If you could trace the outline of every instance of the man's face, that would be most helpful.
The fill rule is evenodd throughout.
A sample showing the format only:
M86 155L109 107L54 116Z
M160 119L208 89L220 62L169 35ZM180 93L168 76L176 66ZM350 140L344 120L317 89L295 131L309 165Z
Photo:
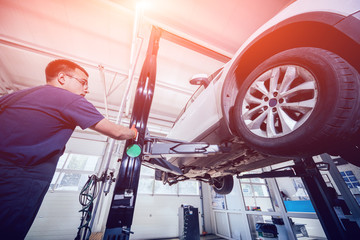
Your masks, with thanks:
M63 74L64 81L63 88L73 93L84 96L88 93L89 93L88 88L88 78L85 73L78 69L76 69L73 73L69 74Z

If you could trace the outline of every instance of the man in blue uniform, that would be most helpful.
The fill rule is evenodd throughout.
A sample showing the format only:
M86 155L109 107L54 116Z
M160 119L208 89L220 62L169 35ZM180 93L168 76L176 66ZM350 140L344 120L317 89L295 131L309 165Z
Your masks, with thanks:
M77 125L84 129L89 128L118 140L124 140L136 137L137 132L135 128L129 128L115 124L104 118L89 101L83 97L88 93L88 73L80 66L68 60L60 59L49 63L45 70L46 80L46 85L16 92L0 98L0 105L3 109L0 114L0 239L24 239L40 207L42 201L47 191L56 168L59 157L63 154L66 143Z

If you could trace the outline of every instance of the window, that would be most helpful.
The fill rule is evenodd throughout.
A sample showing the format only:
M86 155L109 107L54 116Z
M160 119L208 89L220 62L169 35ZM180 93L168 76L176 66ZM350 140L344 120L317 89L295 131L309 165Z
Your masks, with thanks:
M150 194L155 195L153 194L164 195L199 195L199 185L198 181L188 180L179 182L170 186L169 184L165 184L161 181L155 181L155 170L145 166L141 166L140 178L139 182L138 191L139 194Z
M64 153L60 158L57 165L55 173L50 186L50 191L77 191L81 190L90 175L94 174L98 169L99 165L101 161L101 157L99 156L84 155L80 154Z
M179 195L199 195L199 185L197 181L189 180L181 182L180 182L176 185L178 185L178 189Z
M214 73L210 75L208 79L209 79L209 82L213 81L215 82L219 79L222 74L223 67L219 69L214 72Z
M241 187L246 207L246 210L251 211L266 211L273 212L274 210L272 203L267 185L265 180L258 178L253 178L249 179L241 179L240 182Z
M185 106L181 111L174 123L175 124L180 118L186 110L195 100L200 94L201 93L202 93L204 89L205 91L205 88L202 84L194 93L188 101Z
M154 194L163 194L176 195L177 193L177 188L178 184L176 184L169 186L169 184L163 184L163 182L161 181L155 181L154 192Z

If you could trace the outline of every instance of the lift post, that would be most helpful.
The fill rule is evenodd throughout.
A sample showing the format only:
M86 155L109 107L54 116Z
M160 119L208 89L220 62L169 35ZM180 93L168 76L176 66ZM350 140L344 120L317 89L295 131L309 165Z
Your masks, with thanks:
M142 151L137 157L131 157L126 153L124 152L121 162L119 173L118 173L115 186L103 240L125 240L129 239L133 217L139 180L142 157ZM149 113L155 87L156 73L156 65L157 55L161 33L159 28L153 27L150 38L145 61L144 62L137 87L130 126L135 125L138 131L137 139L133 140L127 140L125 144L125 149L128 149L132 145L137 144L141 149L143 148L146 128Z
M352 239L347 234L340 221L332 205L331 201L331 197L329 193L325 182L319 170L312 157L308 157L301 159L296 159L294 169L297 176L301 177L317 215L326 235L329 240L341 240Z
M324 180L319 170L323 167L327 168L330 166L326 163L315 163L312 157L308 157L304 158L299 158L294 160L294 165L285 168L292 168L292 170L281 170L283 169L274 170L257 174L246 174L236 177L241 178L263 178L286 177L300 177L302 180L315 210L326 235L328 240L342 240L353 239L351 235L343 227L332 205L331 198Z

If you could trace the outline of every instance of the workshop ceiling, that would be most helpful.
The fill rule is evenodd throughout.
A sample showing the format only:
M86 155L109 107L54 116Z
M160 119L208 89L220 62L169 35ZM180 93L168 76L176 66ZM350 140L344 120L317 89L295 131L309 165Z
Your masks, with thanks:
M137 35L133 42L133 35L136 6L136 0L0 0L0 83L3 91L5 87L18 89L45 84L44 70L48 62L57 58L66 58L77 62L89 72L90 93L86 98L105 113L105 106L108 106L110 117L114 118L119 107L126 87L130 68L131 50L140 52L134 74L134 79L130 93L134 92L147 47L152 24L185 38L228 57L232 57L241 44L259 27L292 0L151 0L146 1ZM178 45L170 41L161 39L158 58L157 81L149 124L153 124L158 131L166 132L196 88L188 83L191 76L198 73L210 74L222 66L223 62ZM103 79L99 65L103 66ZM130 99L128 109L132 108Z

